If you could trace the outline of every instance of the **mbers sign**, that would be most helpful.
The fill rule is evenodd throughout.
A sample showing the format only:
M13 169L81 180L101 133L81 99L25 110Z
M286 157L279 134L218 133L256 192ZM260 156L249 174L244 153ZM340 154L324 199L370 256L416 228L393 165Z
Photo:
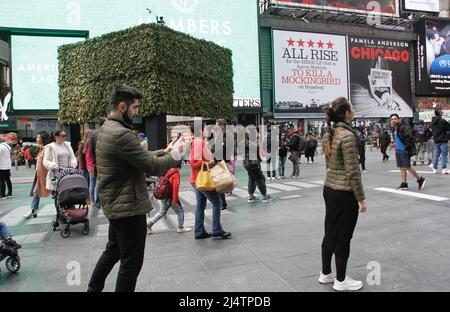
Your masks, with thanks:
M155 22L156 16L163 17L167 26L201 39L209 40L232 50L234 73L234 107L254 107L260 105L259 60L258 43L257 0L142 0L114 1L114 5L109 1L75 0L1 0L0 19L0 27L12 27L73 30L88 30L91 38L111 32L121 30L144 23ZM13 39L12 63L19 65L13 67L14 91L13 105L15 109L58 109L57 85L58 77L54 70L58 65L56 57L57 46L61 45L60 41L43 40L47 38L37 37L42 39L42 44L27 45L28 40ZM43 70L29 72L29 68L40 68ZM50 90L45 95L42 90Z

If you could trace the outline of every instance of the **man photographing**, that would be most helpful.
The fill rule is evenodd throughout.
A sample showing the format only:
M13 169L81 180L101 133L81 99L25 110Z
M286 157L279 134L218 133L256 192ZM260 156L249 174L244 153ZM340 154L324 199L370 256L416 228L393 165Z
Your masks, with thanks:
M106 279L116 263L120 260L120 267L116 283L116 292L133 292L143 263L146 237L146 215L152 208L145 182L145 174L156 176L162 176L170 169L176 167L179 162L168 154L173 146L172 142L166 149L153 152L146 151L141 147L137 135L133 132L132 125L133 118L138 115L139 101L142 97L137 89L124 85L113 88L111 103L111 113L98 134L96 152L99 194L104 213L110 223L107 245L95 268L89 283L88 292L99 292L103 290Z

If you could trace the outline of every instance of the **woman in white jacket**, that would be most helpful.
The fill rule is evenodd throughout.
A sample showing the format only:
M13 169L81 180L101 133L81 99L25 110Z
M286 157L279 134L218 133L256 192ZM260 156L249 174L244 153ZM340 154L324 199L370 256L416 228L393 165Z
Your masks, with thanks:
M56 187L52 182L52 178L57 175L59 171L67 168L77 168L77 159L70 144L71 143L66 142L66 133L62 130L58 130L54 136L55 142L50 144L46 145L43 163L48 171L46 182L46 189L50 191L54 194ZM56 220L52 223L55 228L58 226L58 210L55 204L56 214Z
M68 168L77 168L77 160L74 153L70 143L66 142L66 133L62 130L58 130L54 136L55 142L47 145L45 148L45 154L43 163L48 171L46 183L46 189L50 191L56 191L56 186L52 184L52 178L61 170Z

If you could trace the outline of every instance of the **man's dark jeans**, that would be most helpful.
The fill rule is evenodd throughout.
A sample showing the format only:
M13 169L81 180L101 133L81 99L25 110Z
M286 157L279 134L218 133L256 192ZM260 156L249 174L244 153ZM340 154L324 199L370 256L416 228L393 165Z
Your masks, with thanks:
M145 247L146 233L146 215L140 215L127 218L114 220L109 220L110 224L109 229L109 240L106 247L95 268L89 283L88 292L102 292L106 279L116 263L120 260L121 263L116 283L116 292L132 292L135 290L137 279L143 264Z

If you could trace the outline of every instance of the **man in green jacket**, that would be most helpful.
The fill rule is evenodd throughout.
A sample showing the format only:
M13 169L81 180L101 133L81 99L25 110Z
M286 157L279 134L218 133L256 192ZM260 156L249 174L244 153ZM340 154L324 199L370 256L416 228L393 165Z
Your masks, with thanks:
M113 88L111 103L111 113L98 134L96 152L99 194L104 213L109 221L109 241L93 272L88 288L88 292L100 292L104 289L105 280L117 262L121 262L116 284L116 292L133 292L143 263L146 237L146 215L152 208L145 182L145 173L155 176L162 176L170 169L175 167L179 161L175 160L169 153L172 148L172 143L164 150L150 152L142 149L136 134L132 130L132 119L138 115L139 101L142 97L137 89L124 85Z

